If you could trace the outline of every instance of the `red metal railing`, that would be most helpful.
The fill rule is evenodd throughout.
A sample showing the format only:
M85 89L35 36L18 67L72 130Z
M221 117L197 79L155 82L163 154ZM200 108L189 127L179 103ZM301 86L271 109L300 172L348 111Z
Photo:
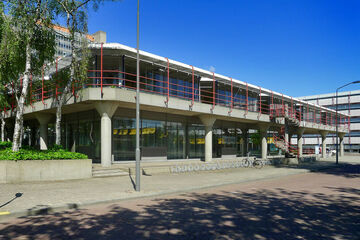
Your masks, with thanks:
M249 112L255 112L273 117L282 117L286 114L290 117L299 121L304 121L315 124L319 124L335 126L338 121L340 126L350 127L350 118L339 115L337 120L333 113L323 115L315 110L310 109L309 105L305 106L295 106L291 97L290 106L285 105L283 96L274 103L274 97L272 92L269 104L263 101L261 87L258 99L249 99L249 91L247 82L244 95L234 95L234 88L232 78L230 78L230 92L222 92L217 89L215 75L213 72L212 89L195 89L194 69L192 66L192 79L186 85L174 81L170 77L169 62L168 60L166 76L158 77L140 76L140 91L166 96L166 102L170 101L170 97L175 97L191 101L191 106L196 102L206 103L212 105L212 110L217 106L230 107L229 114L235 109L245 110L246 114ZM72 94L76 97L76 92L84 88L101 88L101 94L103 97L103 88L108 87L117 88L136 89L136 74L115 70L103 70L103 60L101 57L101 69L97 70L89 70L89 75L87 81L83 82L75 81L72 86ZM32 105L35 102L41 101L44 105L46 99L52 98L56 98L63 92L63 87L59 86L62 81L58 79L52 82L44 79L44 69L43 69L40 83L36 85L31 76L28 104ZM13 94L11 104L11 109L15 109L15 97ZM14 93L14 84L12 84L13 91ZM56 70L58 62L56 60Z
M285 133L284 128L283 126L277 135L274 131L273 133L273 137L274 143L276 147L281 148L281 143L285 149L285 151L293 154L297 156L298 157L300 156L300 152L297 145L294 145L290 142L285 139ZM315 153L315 149L304 149L303 147L302 151L302 155L308 155L313 154Z

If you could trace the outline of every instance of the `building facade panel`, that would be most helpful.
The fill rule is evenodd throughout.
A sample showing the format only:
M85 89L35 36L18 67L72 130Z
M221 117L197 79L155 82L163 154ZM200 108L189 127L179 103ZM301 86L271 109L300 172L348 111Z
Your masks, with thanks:
M343 92L338 93L338 112L342 114L346 114L350 116L350 124L349 126L350 132L345 135L344 140L344 145L345 151L352 152L359 152L360 148L360 90L351 91ZM317 103L322 106L335 110L336 108L336 96L335 92L330 94L324 94L311 96L299 97L301 99L305 101L313 103ZM320 139L320 143L318 143L318 140L312 136L305 137L306 144L313 145L317 145L321 144L321 137ZM335 150L336 144L335 145L336 140L334 136L330 137L333 139L330 143L328 141L328 147Z

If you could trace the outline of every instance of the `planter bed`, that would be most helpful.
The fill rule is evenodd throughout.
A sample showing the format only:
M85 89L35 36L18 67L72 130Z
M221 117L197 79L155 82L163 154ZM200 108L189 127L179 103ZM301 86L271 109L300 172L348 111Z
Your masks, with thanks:
M81 179L92 178L92 159L76 159L74 160L0 160L0 183L14 183L34 181L45 181L62 180Z

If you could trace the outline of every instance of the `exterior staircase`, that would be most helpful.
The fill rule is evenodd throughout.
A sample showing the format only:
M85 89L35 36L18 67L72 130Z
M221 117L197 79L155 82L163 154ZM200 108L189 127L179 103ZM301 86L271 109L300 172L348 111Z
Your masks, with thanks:
M295 130L300 127L301 123L301 112L299 112L287 106L281 105L277 104L279 105L273 105L271 111L273 114L272 118L273 117L277 118L281 118L285 120L285 124L289 128L295 129ZM287 155L287 157L294 157L299 156L299 154L297 146L293 146L286 138L285 140L285 127L282 127L278 133L277 134L273 133L273 137L275 146L285 152L285 155Z
M129 176L129 172L125 169L117 166L113 166L109 168L101 167L101 165L95 164L93 164L92 171L92 175L94 178L113 177L125 176Z
M294 146L286 140L285 139L285 129L283 126L277 135L274 132L273 137L275 146L285 152L285 155L288 157L294 157L298 156L298 150L297 146Z

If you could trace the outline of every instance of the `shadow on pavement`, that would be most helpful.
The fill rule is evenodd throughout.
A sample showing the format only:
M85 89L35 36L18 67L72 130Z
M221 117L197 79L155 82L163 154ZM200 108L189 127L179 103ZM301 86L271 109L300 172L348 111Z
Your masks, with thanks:
M133 210L122 208L115 204L110 206L107 213L98 213L83 209L39 216L20 218L16 225L8 224L0 224L0 239L11 239L19 237L26 239L275 239L360 239L360 226L357 222L360 218L360 200L359 189L349 188L332 188L330 194L290 191L280 188L272 190L254 190L250 192L222 192L218 194L202 193L190 193L184 194L177 198L159 199L151 200L152 204L141 206L140 210Z
M0 209L1 208L9 204L15 200L15 199L19 198L24 194L22 193L16 193L14 197L12 199L5 203L0 205Z
M341 176L349 178L353 178L360 177L360 164L350 164L344 163L339 165L341 165L341 167L333 168L327 168L320 171L321 173L337 175L337 176Z
M306 170L313 172L320 172L326 174L330 174L338 176L342 176L348 178L353 178L360 177L360 164L350 163L339 163L338 167L335 164L331 165L325 164L321 165L321 161L319 165L319 163L310 163L295 165L275 165L275 167L282 168L307 169Z

